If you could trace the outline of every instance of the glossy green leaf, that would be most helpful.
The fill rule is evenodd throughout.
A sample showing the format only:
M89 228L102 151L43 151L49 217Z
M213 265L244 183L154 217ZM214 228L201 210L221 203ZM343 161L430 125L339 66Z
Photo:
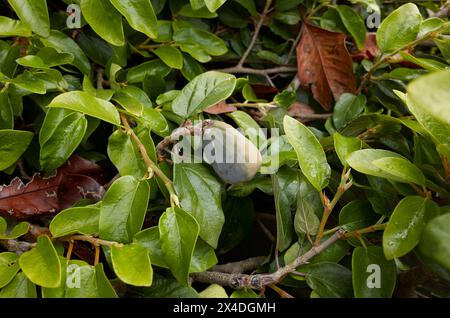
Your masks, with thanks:
M111 123L115 125L120 125L119 113L112 103L95 97L87 93L80 91L73 91L57 95L47 107L59 108L63 108L72 110L80 112L85 114L105 121Z
M12 19L4 16L0 16L0 36L17 36L30 37L32 34L30 27L21 21Z
M27 278L25 274L21 272L16 275L10 283L0 290L0 298L15 298L13 299L22 298L37 298L36 286Z
M352 254L352 276L354 292L356 298L389 298L392 296L395 286L397 273L395 262L386 260L381 247L375 246L368 246L367 248L361 247L357 247Z
M178 208L168 208L159 220L159 228L162 248L165 262L169 265L171 272L180 283L186 286L189 286L189 273L190 265L200 228L195 218L188 213Z
M156 226L144 230L136 234L134 238L134 241L145 247L149 252L151 261L153 265L165 268L169 268L164 258L163 251L162 251L159 228ZM189 271L190 273L206 271L217 264L217 258L214 252L214 249L202 240L198 238L192 257Z
M263 131L258 124L250 115L245 112L241 111L235 111L229 114L229 115L253 144L259 149L264 145L267 139Z
M50 25L48 9L46 0L36 0L32 1L20 0L8 0L9 3L19 17L23 24L27 25L31 28L33 32L43 37L48 37L50 32Z
M340 5L336 8L342 21L348 31L353 37L359 49L363 49L366 38L366 27L363 18L354 10L350 7L345 5Z
M125 41L121 14L116 9L109 1L101 0L81 0L80 4L83 16L95 32L102 38L113 45L118 46L124 45Z
M328 184L331 171L330 167L327 162L324 150L319 142L312 132L308 128L292 117L286 116L284 119L284 128L289 142L293 147L298 157L300 168L311 184L319 191L325 188Z
M309 265L306 270L306 281L311 288L321 297L332 298L350 298L353 296L352 279L352 275L351 271L342 265L329 262L318 263Z
M2 91L4 92L0 92L0 130L3 129L10 129L14 128L14 115L13 110L9 96L7 91Z
M347 156L346 160L350 167L359 172L365 174L385 178L394 179L392 180L403 182L403 180L379 168L372 163L376 160L384 158L403 158L402 156L396 153L390 151L379 149L364 149L353 152Z
M131 84L136 83L143 82L146 76L159 76L164 77L169 73L171 69L165 63L158 59L155 59L141 64L133 67L128 70L127 77L127 81Z
M384 19L379 28L376 35L378 45L382 52L387 53L395 52L395 51L404 47L415 40L418 34L422 20L422 17L416 5L412 3L407 3L395 10L385 19Z
M135 234L141 230L146 212L150 193L149 185L146 180L140 181L132 176L123 176L115 181L108 190L105 195L101 206L100 215L99 228L100 238L123 243L129 243Z
M139 286L151 286L153 275L149 254L146 248L134 242L133 244L121 246L122 247L114 246L111 249L111 258L114 271L119 278L124 282L130 285Z
M450 237L449 229L450 221L450 214L446 213L431 220L426 226L423 232L419 247L418 248L421 253L438 266L443 268L448 273L450 273L450 249L448 244Z
M5 253L0 253L0 288L2 288L11 282L17 273L20 269L20 267L18 263L18 260L19 256L15 253L7 252L3 252Z
M227 0L204 0L205 4L209 11L214 12L218 10Z
M419 242L423 231L426 225L429 221L440 213L439 208L436 203L428 199L417 196L408 196L401 200L394 211L383 234L383 245L384 253L387 259L397 258L405 255L413 249Z
M215 177L203 165L199 164L177 163L174 167L174 186L180 200L181 206L184 210L192 214L197 221L200 227L200 231L199 236L213 247L217 247L218 241L224 222L224 216L221 201L221 185Z
M157 48L154 52L154 54L158 56L165 64L172 68L179 69L183 68L183 58L182 54L176 47L170 46L164 46Z
M333 121L335 128L339 131L350 122L361 114L364 109L366 102L366 97L363 95L356 96L352 94L348 93L343 93L335 105L333 112Z
M91 68L90 63L85 54L78 45L72 38L61 32L56 30L51 30L49 37L40 39L43 44L47 47L51 47L61 53L65 53L72 54L74 58L72 64L79 69L82 73L86 74L90 74Z
M156 38L158 34L158 29L157 20L152 4L150 0L110 0L113 5L126 19L132 28L145 34L151 38Z
M201 292L199 294L201 298L217 298L229 298L228 295L223 287L217 284L213 284L209 286Z
M82 141L87 129L87 120L83 114L60 108L50 108L47 113L40 131L39 140L41 148L40 153L40 164L43 171L51 171L57 168L66 162L69 157L73 154Z
M362 147L362 142L359 138L355 137L346 137L336 132L333 136L335 150L339 158L339 159L343 165L348 165L346 160L347 156L356 151L360 150Z
M209 71L196 77L184 87L180 94L175 99L172 105L172 109L174 113L184 118L187 118L196 113L201 111L206 108L227 99L233 92L236 84L236 78L232 75L213 71Z
M7 240L16 239L24 235L28 232L30 228L30 224L27 222L21 222L17 224L13 227L11 231L7 232L6 229L6 221L5 224L5 230L1 231L2 230L0 227L0 240ZM0 226L4 219L0 217Z
M0 171L4 170L14 164L22 155L28 147L33 137L33 133L27 131L11 130L7 129L5 130L0 130Z
M310 236L316 235L319 227L320 221L319 216L320 218L323 208L320 198L320 196L316 189L302 176L299 182L299 190L297 194L297 208L294 219L294 228L298 234L307 234Z
M60 261L54 246L48 236L39 236L36 247L29 251L22 254L19 260L20 267L27 277L34 283L43 287L53 288L58 287L61 283L61 268Z
M420 169L416 166L404 158L386 157L387 158L382 158L372 161L372 164L384 171L401 179L408 183L415 183L419 185L425 186L425 177Z
M95 206L88 206L84 207L75 207L64 210L56 215L52 220L49 227L51 233L54 238L75 234L92 235L99 232L99 226L100 208Z

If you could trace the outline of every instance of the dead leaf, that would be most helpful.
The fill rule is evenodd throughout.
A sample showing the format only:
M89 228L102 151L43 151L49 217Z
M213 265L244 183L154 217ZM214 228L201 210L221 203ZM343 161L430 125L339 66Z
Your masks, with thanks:
M310 85L314 98L320 103L322 107L328 111L332 109L335 100L338 100L343 93L356 93L356 79L353 73L352 59L345 46L345 36L343 33L333 32L305 23L302 38L297 48L298 66L298 76L302 87L308 89Z
M295 103L291 105L288 109L288 114L293 117L296 118L300 119L305 116L310 115L316 114L316 113L312 107L306 104L299 102L295 102ZM307 122L308 121L300 120L303 122Z
M0 215L9 216L19 220L32 218L37 216L54 214L66 208L70 207L78 201L84 198L88 198L96 202L102 198L104 190L100 182L102 182L102 168L94 163L78 156L73 156L60 168L54 176L47 177L43 177L38 174L34 175L31 181L25 184L18 178L13 179L9 185L0 186Z
M226 103L226 102L223 101L219 103L209 107L204 110L205 113L216 115L220 114L233 112L237 110L237 108Z
M360 60L366 59L372 61L376 57L380 55L381 53L376 41L376 33L368 33L366 36L365 42L364 46L362 50L353 54L352 53L352 58L357 61L362 61Z

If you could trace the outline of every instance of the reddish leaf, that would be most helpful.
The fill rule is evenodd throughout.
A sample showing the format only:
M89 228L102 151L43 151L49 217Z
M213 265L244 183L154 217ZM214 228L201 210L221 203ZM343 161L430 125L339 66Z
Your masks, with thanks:
M365 59L369 60L373 60L373 59L381 54L381 52L378 46L377 45L376 38L376 34L374 33L368 33L365 40L364 48L360 51L352 55L352 59L359 61Z
M257 97L263 99L267 99L271 96L279 92L279 91L276 87L258 84L253 84L251 85L254 92Z
M298 75L301 85L305 88L309 88L310 85L314 97L321 105L325 109L330 111L334 103L333 99L338 100L341 95L347 92L352 93L356 93L356 79L353 73L352 60L345 46L345 35L342 33L333 32L325 30L305 22L303 36L297 48L298 66Z
M226 113L233 112L237 110L237 108L226 103L226 102L223 101L219 103L209 107L203 111L209 114L213 114L216 115Z
M94 201L99 201L104 193L104 189L99 182L102 178L102 168L92 162L77 156L73 156L57 171L56 175L44 178L37 174L33 176L32 180L26 185L18 178L13 179L9 185L0 186L0 215L10 216L16 219L25 219L43 215L54 214L62 210L71 206L81 199L88 198Z
M306 115L311 115L316 113L312 107L306 104L300 102L296 102L288 108L288 114L293 117L295 118L299 118L300 119ZM308 121L300 120L303 122L307 122Z

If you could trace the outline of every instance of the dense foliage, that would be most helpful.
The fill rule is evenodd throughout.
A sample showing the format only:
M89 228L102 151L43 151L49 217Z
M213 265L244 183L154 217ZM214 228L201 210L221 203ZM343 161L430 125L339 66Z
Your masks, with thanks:
M410 4L399 1L354 0L344 1L281 0L1 0L0 7L0 184L0 269L0 297L417 297L450 296L450 29L448 1L419 1ZM180 140L195 140L199 131L233 137L235 141L221 149L218 142L201 143L195 149L233 152L257 159L252 163L180 162L189 146L182 148Z

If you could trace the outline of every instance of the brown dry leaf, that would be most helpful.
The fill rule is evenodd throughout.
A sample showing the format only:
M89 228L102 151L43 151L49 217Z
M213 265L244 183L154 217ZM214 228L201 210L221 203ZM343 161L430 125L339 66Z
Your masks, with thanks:
M237 108L226 103L226 102L223 101L219 103L209 107L204 110L205 113L216 115L226 113L233 112L237 110Z
M18 178L13 179L9 185L0 186L0 215L8 216L18 219L27 219L42 215L53 214L71 206L81 199L88 198L98 202L103 196L104 190L100 183L102 178L102 168L96 164L90 161L77 156L72 156L63 166L58 169L56 175L45 178L35 174L29 183L25 184Z
M328 111L332 109L335 100L338 100L343 93L356 93L356 79L353 73L352 59L345 46L345 35L342 33L333 32L305 23L302 38L297 48L298 66L298 76L302 87L307 88L311 87L314 98L320 103L322 107Z
M288 114L293 117L301 119L303 116L308 115L312 115L316 113L312 107L306 104L299 102L295 102L295 103L291 105L288 109ZM306 121L300 120L303 122L308 122Z
M381 52L378 46L377 47L376 37L376 33L368 33L366 36L364 47L361 51L352 54L352 58L357 61L359 61L364 59L371 60L372 62L373 59L381 54Z

